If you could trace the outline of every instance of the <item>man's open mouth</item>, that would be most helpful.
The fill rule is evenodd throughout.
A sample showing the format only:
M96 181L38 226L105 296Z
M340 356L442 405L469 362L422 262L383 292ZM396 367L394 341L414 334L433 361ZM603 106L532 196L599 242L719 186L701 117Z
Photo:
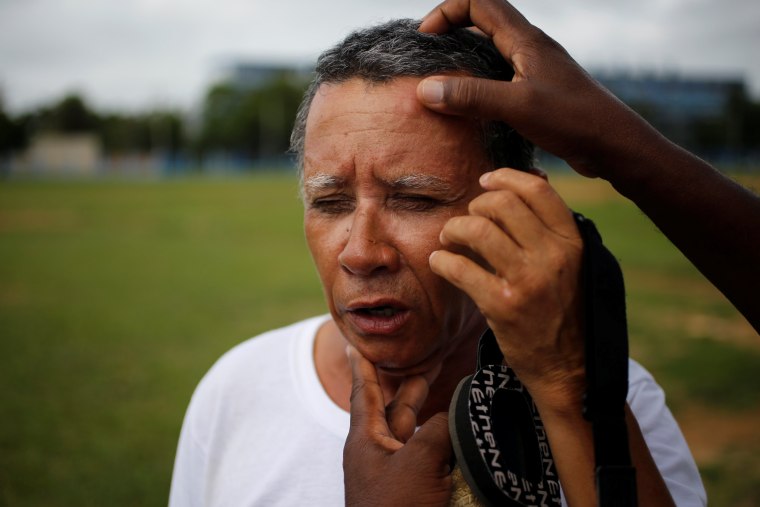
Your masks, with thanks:
M409 320L411 313L408 308L401 303L396 301L376 301L357 302L348 306L346 316L358 332L369 335L378 334L384 335L391 334L398 332L405 324Z
M392 317L402 311L402 309L390 306L377 306L375 307L358 308L352 311L360 314L375 317Z

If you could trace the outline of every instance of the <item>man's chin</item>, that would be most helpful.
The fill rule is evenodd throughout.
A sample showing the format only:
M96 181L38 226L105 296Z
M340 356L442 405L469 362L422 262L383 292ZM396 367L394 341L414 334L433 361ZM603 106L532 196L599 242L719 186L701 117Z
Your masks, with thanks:
M413 375L424 374L438 367L444 358L444 350L441 343L428 343L426 347L419 347L419 332L411 332L389 336L358 333L353 327L339 320L334 319L347 342L351 343L366 359L373 363L378 371L389 376L405 377ZM416 342L417 347L409 347Z
M384 355L375 356L369 350L365 356L374 364L378 372L389 376L400 377L406 377L416 375L424 375L439 367L443 359L438 348L427 355L419 355L411 357L406 360L401 360L400 354Z

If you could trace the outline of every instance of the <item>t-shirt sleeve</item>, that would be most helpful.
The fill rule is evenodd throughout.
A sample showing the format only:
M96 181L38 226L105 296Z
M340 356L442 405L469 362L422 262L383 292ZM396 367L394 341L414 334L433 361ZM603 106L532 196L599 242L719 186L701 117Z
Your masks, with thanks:
M637 420L652 456L675 502L678 507L706 506L706 494L696 465L683 435L671 412L666 405L664 393L649 372L632 360L629 364L629 382L628 403Z
M208 417L211 411L211 404L213 399L211 382L208 374L201 382L196 389L186 412L179 439L174 466L169 499L169 507L199 507L205 504L205 478L208 474L208 456L206 439L204 435Z

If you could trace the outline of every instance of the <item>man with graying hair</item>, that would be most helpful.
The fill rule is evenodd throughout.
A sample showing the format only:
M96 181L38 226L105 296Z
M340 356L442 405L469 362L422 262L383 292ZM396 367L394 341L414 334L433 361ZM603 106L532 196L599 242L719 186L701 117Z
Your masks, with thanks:
M355 79L359 79L377 85L389 82L399 77L424 77L440 73L468 75L506 81L512 78L514 71L489 41L471 31L460 30L443 37L436 37L418 32L419 21L399 20L389 24L351 34L340 44L324 52L319 58L314 77L307 90L298 112L291 137L291 149L296 155L299 170L303 170L304 142L307 119L312 101L320 86L325 83L335 84ZM504 122L490 121L482 124L485 147L495 167L509 167L526 170L533 165L533 147Z
M400 20L355 32L319 58L315 80L306 94L293 131L292 144L301 168L305 236L324 289L329 313L248 340L223 356L200 382L188 410L179 441L170 501L171 505L265 505L418 504L418 498L394 498L393 481L402 482L410 471L438 479L439 488L426 496L425 503L436 504L449 499L447 408L458 382L474 370L478 337L490 326L511 365L529 391L544 420L565 496L571 505L587 503L593 491L593 446L589 424L580 415L585 383L582 302L579 277L583 244L570 211L532 163L532 146L505 123L436 114L419 103L416 90L422 78L433 75L475 76L508 82L513 73L490 40L466 29L439 35L420 34L417 21ZM691 455L655 381L641 366L631 361L627 416L633 460L644 486L638 491L643 505L703 505L704 491ZM344 495L344 469L348 475L360 467L371 472L348 484Z

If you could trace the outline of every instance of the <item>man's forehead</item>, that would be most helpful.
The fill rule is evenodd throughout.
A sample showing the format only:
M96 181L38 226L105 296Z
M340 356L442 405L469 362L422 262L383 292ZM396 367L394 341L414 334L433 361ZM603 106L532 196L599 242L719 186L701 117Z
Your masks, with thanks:
M436 113L423 106L418 100L416 90L421 78L413 77L398 77L386 82L376 83L357 78L337 83L323 83L316 91L309 109L305 125L306 151L310 140L314 133L334 124L345 125L349 123L357 123L357 128L388 129L397 130L406 128L409 134L434 124L455 123L461 119Z
M407 76L401 76L385 82L371 82L357 77L344 81L333 83L324 83L320 85L315 94L310 107L309 116L313 113L322 113L324 106L328 104L332 109L338 109L340 105L346 104L343 98L347 95L362 97L369 109L377 102L382 102L387 113L400 114L425 115L432 114L429 110L420 104L416 94L416 88L422 78Z
M304 157L308 158L315 139L327 133L337 133L329 127L344 129L343 136L364 130L376 130L381 135L393 132L427 137L429 142L450 144L463 137L483 139L479 121L460 116L446 115L434 112L422 105L417 98L417 86L422 78L403 76L386 82L376 83L357 78L335 83L323 83L316 91L309 108L305 126Z
M307 118L303 157L304 180L303 191L308 194L322 189L347 187L360 173L366 184L370 174L375 182L389 188L419 189L447 192L464 184L463 177L465 173L473 175L473 165L481 172L486 158L480 130L472 119L434 113L420 104L416 95L416 87L421 78L401 77L385 83L371 84L359 79L355 79L340 83L323 84L316 93Z

